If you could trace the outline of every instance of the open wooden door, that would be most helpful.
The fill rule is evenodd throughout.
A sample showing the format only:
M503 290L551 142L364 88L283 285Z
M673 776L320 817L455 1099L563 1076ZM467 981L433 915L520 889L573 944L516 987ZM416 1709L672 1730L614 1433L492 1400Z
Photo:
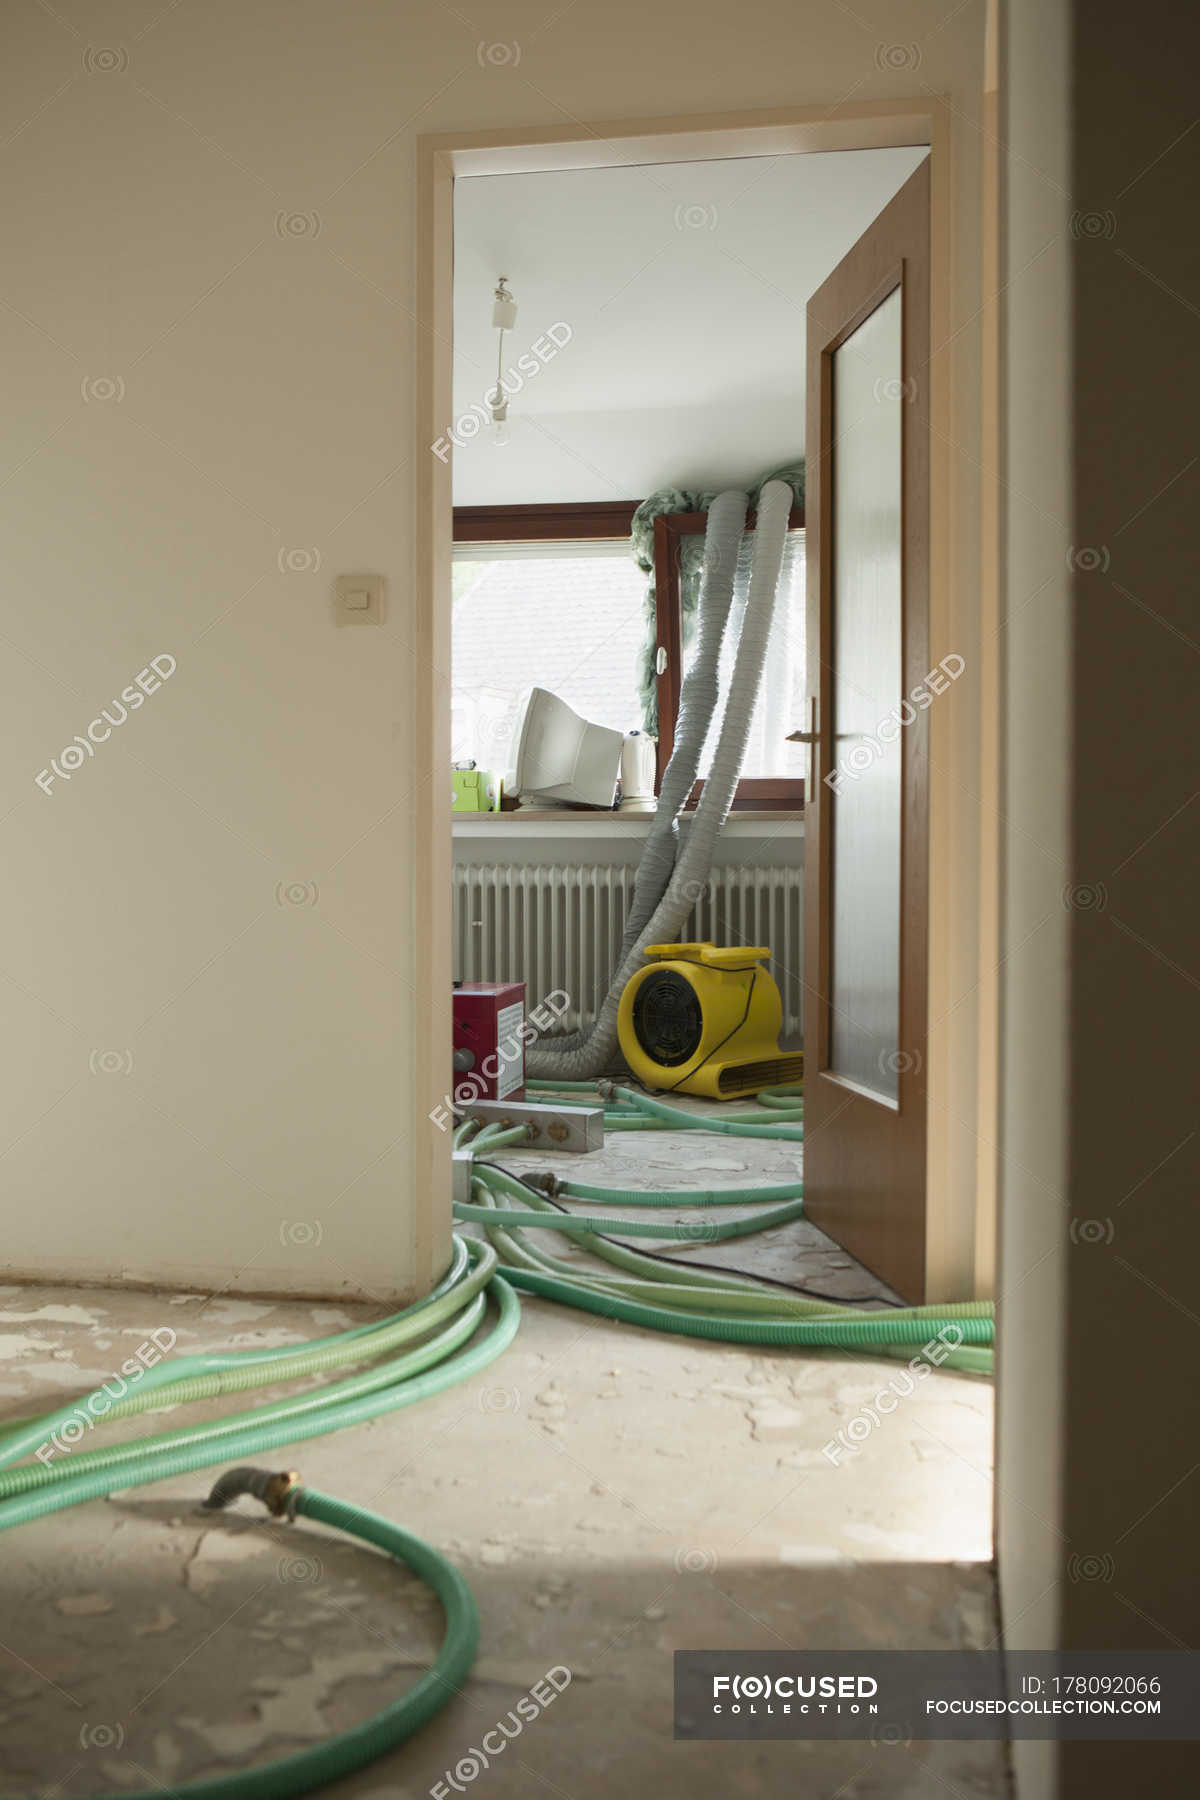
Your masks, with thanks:
M807 310L807 643L810 776L806 789L805 997L805 1199L808 1215L911 1302L924 1300L926 1274L926 1093L928 846L928 707L949 676L930 678L928 614L929 468L929 162L919 168L809 302Z

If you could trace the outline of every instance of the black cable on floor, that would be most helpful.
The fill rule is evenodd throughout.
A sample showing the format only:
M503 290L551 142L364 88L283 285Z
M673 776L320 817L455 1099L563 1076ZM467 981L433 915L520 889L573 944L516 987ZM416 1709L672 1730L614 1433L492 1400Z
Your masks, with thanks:
M753 1271L726 1265L713 1264L689 1257L683 1258L643 1249L640 1244L632 1247L612 1235L598 1232L591 1234L604 1242L615 1243L622 1249L636 1248L638 1254L670 1265L700 1268L708 1272L739 1277L766 1284L798 1297L817 1300L839 1305L853 1305L858 1303L806 1286L802 1286ZM557 1210L569 1216L570 1210L539 1187L535 1186L515 1171L481 1158L479 1164L497 1169L541 1200L546 1201ZM885 1308L903 1307L904 1302L877 1296L878 1306ZM554 1229L549 1223L545 1229Z

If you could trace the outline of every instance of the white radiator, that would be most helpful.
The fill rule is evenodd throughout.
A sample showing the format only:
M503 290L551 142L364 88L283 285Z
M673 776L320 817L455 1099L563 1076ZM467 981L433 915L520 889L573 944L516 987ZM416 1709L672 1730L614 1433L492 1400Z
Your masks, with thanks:
M454 870L454 977L459 980L525 981L529 1008L556 990L565 991L571 1002L560 1022L569 1031L594 1021L613 975L636 871L631 866L608 864L592 866L457 865ZM770 967L783 997L785 1045L797 1048L802 1038L802 869L732 864L714 869L679 937L683 940L771 946Z

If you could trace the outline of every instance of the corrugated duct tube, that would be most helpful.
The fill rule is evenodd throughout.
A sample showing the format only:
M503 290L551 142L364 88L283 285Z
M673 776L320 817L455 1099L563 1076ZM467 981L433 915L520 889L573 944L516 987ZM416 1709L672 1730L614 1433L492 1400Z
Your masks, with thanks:
M703 746L719 700L719 657L731 606L747 505L746 493L730 489L714 498L708 513L700 591L697 606L698 629L695 655L683 678L673 750L663 777L657 806L640 858L619 957L622 966L660 903L676 863L679 834L678 817L694 787ZM565 1054L586 1049L593 1035L593 1027L556 1037L553 1047L557 1067Z
M673 941L709 876L715 842L729 812L741 769L765 662L793 493L789 484L772 480L764 486L760 499L748 590L740 637L717 746L698 807L682 844L677 839L677 815L694 783L699 756L712 718L719 636L712 642L718 608L723 603L727 614L747 498L736 491L718 496L709 514L704 588L712 607L702 624L703 669L682 720L685 737L677 774L673 774L662 827L657 831L655 859L641 892L637 911L649 903L669 843L675 844L675 859L666 890L632 942L626 941L623 956L591 1032L574 1048L548 1042L529 1047L526 1065L530 1078L577 1080L599 1075L614 1061L618 1043L618 1014L621 992L642 961L647 944Z

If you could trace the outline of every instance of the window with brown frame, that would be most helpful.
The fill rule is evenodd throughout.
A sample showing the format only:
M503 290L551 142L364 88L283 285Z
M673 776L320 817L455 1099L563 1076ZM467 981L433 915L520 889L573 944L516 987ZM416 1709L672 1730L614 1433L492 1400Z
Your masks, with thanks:
M471 755L486 766L497 766L489 748L501 745L512 726L514 671L520 670L519 687L540 678L589 717L627 730L636 696L635 667L644 636L644 577L630 560L626 568L612 553L629 538L636 501L596 503L455 507L455 755ZM671 753L687 655L681 597L683 557L701 554L706 514L667 514L656 520L654 547L658 658L659 782ZM786 747L790 676L779 667L803 641L802 587L797 610L795 594L787 596L792 615L772 638L774 690L767 710L756 708L749 774L740 781L734 804L739 810L801 809L804 780L789 767L793 752ZM618 629L602 632L582 656L561 654L579 621L555 644L552 632L530 638L529 608L512 603L517 573L534 597L546 575L577 595L584 617L594 624L601 606L624 615ZM802 570L803 514L794 510L789 529L790 568ZM704 784L699 780L688 804L695 805ZM544 648L548 664L543 671L535 665ZM754 757L767 762L768 773L755 768Z

